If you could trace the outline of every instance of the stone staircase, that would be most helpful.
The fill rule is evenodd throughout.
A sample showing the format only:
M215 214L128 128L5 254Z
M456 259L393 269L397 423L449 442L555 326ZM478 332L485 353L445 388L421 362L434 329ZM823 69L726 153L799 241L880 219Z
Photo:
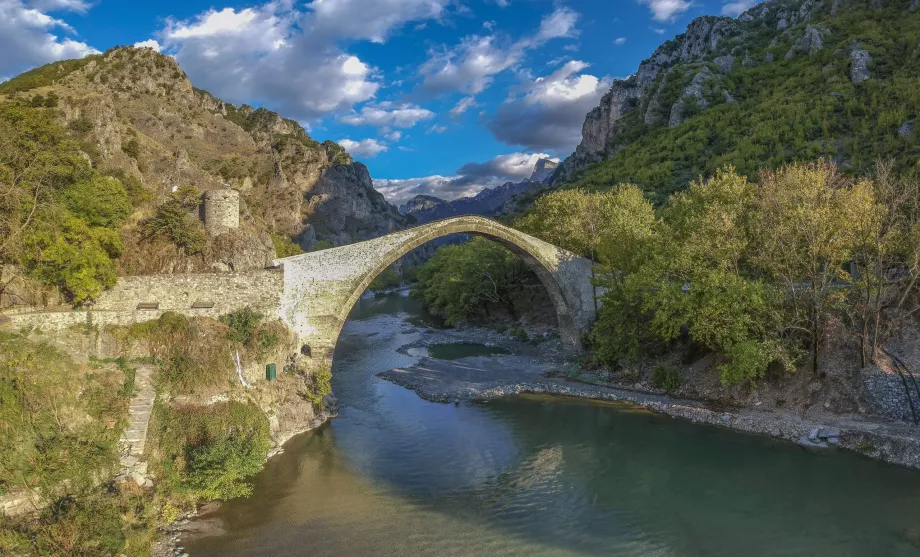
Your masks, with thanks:
M136 392L129 405L129 419L128 424L119 442L119 450L121 457L121 471L117 479L122 480L133 479L138 485L147 486L152 485L147 475L147 465L144 453L146 436L156 394L152 381L152 377L155 367L148 364L141 364L136 369L135 384Z

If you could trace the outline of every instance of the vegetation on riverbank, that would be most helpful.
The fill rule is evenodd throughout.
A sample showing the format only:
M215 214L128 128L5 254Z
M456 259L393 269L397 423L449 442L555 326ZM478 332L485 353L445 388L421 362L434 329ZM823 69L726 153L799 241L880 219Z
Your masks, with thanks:
M677 342L714 352L722 357L718 372L724 384L752 382L772 372L785 374L803 366L818 371L831 322L844 324L847 333L860 344L863 362L873 360L891 332L915 319L920 260L920 181L895 176L888 164L879 163L872 175L854 180L840 174L831 162L792 165L762 173L757 184L728 167L706 180L693 181L688 190L673 195L656 209L635 186L625 184L599 194L567 189L541 197L530 212L517 223L521 229L598 261L598 284L607 288L590 341L594 354L607 365L614 366L664 352Z

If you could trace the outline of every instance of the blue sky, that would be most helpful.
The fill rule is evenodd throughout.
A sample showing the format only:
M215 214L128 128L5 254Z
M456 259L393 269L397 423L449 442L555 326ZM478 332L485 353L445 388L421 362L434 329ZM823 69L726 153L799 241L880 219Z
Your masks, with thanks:
M721 0L334 0L247 2L182 1L130 2L111 0L0 0L0 80L53 60L78 57L119 44L144 44L176 57L194 84L228 101L266 107L302 122L316 139L338 141L370 168L376 187L397 204L419 192L450 198L476 193L481 188L527 177L539 157L565 158L578 144L583 117L609 88L612 79L628 76L661 42L683 31L690 19L702 15L737 15L754 0L727 1Z

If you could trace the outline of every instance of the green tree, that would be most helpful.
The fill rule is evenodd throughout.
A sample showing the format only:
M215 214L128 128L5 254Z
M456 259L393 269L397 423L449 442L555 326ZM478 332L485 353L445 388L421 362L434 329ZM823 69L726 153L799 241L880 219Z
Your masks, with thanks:
M64 205L76 216L83 219L91 226L117 228L125 221L132 211L132 207L127 193L120 181L114 178L96 175L89 179L72 184L63 190L62 195Z
M529 271L521 258L500 245L480 237L476 237L466 244L445 246L438 249L435 254L418 272L418 281L412 294L423 301L431 311L443 314L447 323L451 324L489 316L490 306L497 306L505 310L514 320L518 317L515 300L523 287L523 280Z
M382 292L386 290L399 287L402 281L402 280L398 273L393 268L389 267L376 276L368 287L369 290L373 292Z

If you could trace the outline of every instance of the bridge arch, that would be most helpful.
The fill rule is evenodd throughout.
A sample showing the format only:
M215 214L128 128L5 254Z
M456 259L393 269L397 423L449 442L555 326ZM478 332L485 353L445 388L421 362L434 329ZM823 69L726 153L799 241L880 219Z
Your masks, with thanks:
M277 264L283 267L284 287L279 315L298 336L304 357L315 361L324 360L331 366L332 355L340 332L353 306L377 275L407 253L429 241L452 234L476 234L497 241L522 257L544 285L555 307L561 337L566 347L577 351L581 346L581 338L589 329L595 317L594 289L590 282L591 262L563 249L484 217L462 216L433 222L363 242L277 260Z

